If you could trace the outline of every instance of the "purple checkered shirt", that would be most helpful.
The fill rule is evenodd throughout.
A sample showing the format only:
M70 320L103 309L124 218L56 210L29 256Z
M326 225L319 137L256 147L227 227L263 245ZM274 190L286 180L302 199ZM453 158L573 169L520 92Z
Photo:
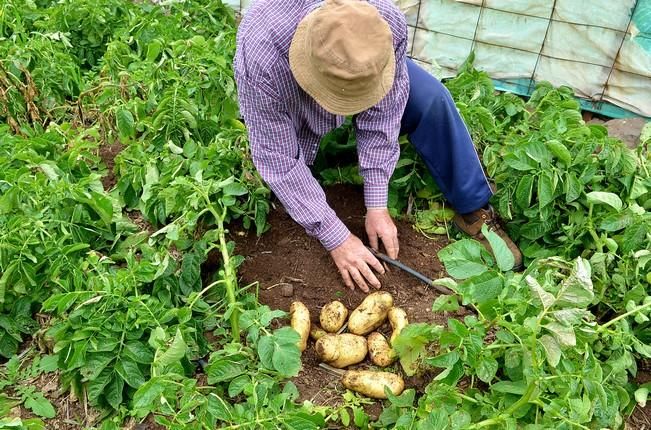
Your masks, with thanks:
M351 233L327 203L324 192L307 167L314 162L321 137L330 130L343 124L345 118L327 112L299 87L290 70L288 56L289 47L297 25L306 15L323 3L317 0L257 0L249 8L238 29L235 71L241 112L248 128L251 152L255 166L293 219L319 240L328 251L337 248ZM396 75L393 88L377 105L357 115L355 122L360 173L364 180L364 195L366 208L383 208L387 206L388 184L399 156L398 138L401 118L408 98L409 84L405 60L407 41L407 28L404 16L391 0L368 0L380 13L389 24L392 31L396 60Z

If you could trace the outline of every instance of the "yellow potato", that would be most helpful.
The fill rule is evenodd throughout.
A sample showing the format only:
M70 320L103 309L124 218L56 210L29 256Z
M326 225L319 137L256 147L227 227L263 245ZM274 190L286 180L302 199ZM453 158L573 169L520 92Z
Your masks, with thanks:
M338 335L328 334L316 341L315 348L318 358L332 367L341 368L363 361L367 353L367 340L363 337L348 333Z
M299 350L303 352L307 345L307 341L310 331L310 327L311 325L309 311L305 305L301 302L296 301L296 302L291 303L290 307L291 327L299 333L300 339L298 343Z
M404 389L404 381L399 375L391 373L385 372L362 370L364 371L350 370L345 372L342 378L342 382L345 387L368 397L379 399L385 399L387 398L384 392L384 388L386 385L395 396L400 395Z
M393 330L390 340L391 346L403 328L408 325L408 321L406 313L403 309L396 307L392 307L388 312L388 318Z
M339 331L346 321L348 314L348 310L344 304L338 301L333 301L324 306L320 314L320 323L322 327L326 332L333 333Z
M375 292L368 295L363 301L351 314L348 323L348 329L351 333L359 335L365 335L382 325L386 318L389 310L393 305L393 298L388 292Z
M386 367L392 364L395 359L395 355L384 335L378 332L372 332L367 339L369 353L372 363L380 367Z
M310 337L315 341L328 334L327 332L317 325L312 325L311 329L310 330Z

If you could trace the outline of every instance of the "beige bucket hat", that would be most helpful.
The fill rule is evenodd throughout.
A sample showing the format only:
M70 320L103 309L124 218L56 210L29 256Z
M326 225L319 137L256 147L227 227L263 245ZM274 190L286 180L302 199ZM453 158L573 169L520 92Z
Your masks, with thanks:
M324 4L306 16L298 25L290 46L289 55L290 68L299 85L326 110L334 114L343 115L352 115L368 109L384 98L393 85L395 73L395 57L392 40L392 33L388 24L379 13L377 9L364 0L326 0Z

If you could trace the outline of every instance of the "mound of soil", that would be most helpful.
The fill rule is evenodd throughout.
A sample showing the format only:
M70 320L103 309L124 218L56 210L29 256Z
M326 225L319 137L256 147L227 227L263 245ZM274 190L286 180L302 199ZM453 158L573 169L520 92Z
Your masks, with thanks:
M317 323L321 307L333 300L339 300L351 310L360 304L366 295L360 290L351 291L344 284L329 254L316 239L307 236L303 229L291 219L278 203L268 218L272 228L259 238L252 232L236 231L234 237L237 243L236 252L247 257L240 269L241 285L259 281L259 300L273 309L288 310L292 301L302 301L310 311L313 322ZM386 274L379 277L383 289L393 294L395 305L406 310L410 322L426 322L444 324L449 317L463 314L433 314L431 306L438 293L404 272L392 267L387 267ZM431 240L414 230L409 222L397 220L396 224L399 232L400 246L399 260L433 279L446 275L436 255L448 242L447 237L441 236L439 240ZM336 378L321 368L310 343L303 355L303 370L294 381L301 394L301 400L310 400L317 404L336 404L338 400ZM327 201L351 231L365 241L363 192L360 187L346 186L335 186L326 190ZM412 380L406 383L418 386L429 381Z

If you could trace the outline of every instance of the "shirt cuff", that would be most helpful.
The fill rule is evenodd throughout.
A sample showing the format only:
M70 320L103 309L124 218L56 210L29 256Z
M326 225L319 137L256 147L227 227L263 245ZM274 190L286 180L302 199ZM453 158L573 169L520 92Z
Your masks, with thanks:
M364 196L365 204L366 208L386 208L388 201L388 185L373 185L364 183Z
M336 215L331 209L329 214L315 233L315 235L328 252L336 248L346 240L350 234L349 230L341 220Z

